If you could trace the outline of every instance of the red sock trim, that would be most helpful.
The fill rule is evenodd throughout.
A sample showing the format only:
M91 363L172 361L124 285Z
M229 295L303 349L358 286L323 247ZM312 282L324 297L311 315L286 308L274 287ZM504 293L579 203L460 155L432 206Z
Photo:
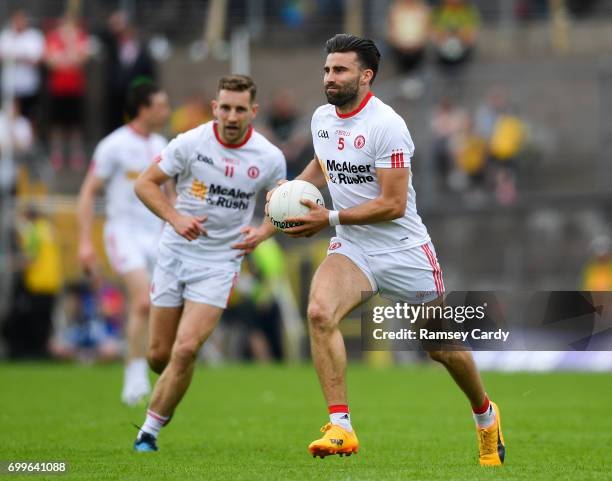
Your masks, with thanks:
M485 399L483 404L479 407L476 407L472 406L473 413L476 414L482 414L486 413L489 408L490 404L490 403L489 399L487 395L485 395Z
M338 405L329 405L328 410L329 414L340 413L349 413L349 410L348 405L342 404Z
M158 414L150 410L147 410L147 414L154 418L158 421L164 425L169 421L169 417L166 417Z

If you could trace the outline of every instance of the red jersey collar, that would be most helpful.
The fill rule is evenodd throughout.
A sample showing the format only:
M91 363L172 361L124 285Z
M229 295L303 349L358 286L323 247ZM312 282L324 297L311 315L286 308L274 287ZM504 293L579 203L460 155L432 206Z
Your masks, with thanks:
M339 112L337 108L335 110L338 117L344 119L352 117L356 115L362 110L363 110L370 99L374 96L372 92L370 91L364 98L358 107L354 110L348 113L344 114Z
M227 148L239 148L245 145L251 137L253 132L253 126L249 125L247 132L243 141L238 144L229 144L224 142L220 136L218 130L218 126L217 122L213 122L213 130L216 138L219 143L223 146Z

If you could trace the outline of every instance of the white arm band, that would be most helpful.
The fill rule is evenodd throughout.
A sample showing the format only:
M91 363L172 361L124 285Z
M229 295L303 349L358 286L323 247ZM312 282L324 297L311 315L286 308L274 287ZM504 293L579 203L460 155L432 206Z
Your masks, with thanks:
M339 211L335 211L331 210L333 211L329 211L329 223L331 227L335 226L340 225Z

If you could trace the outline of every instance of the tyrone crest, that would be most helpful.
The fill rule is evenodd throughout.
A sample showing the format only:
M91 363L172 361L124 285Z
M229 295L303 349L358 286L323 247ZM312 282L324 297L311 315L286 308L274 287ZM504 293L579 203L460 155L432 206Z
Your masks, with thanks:
M250 166L247 172L247 173L250 178L254 179L258 177L260 173L259 169L255 166Z
M338 249L340 246L341 248L341 243L339 242L334 242L329 245L328 250L332 251Z
M355 148L360 149L364 147L365 143L365 138L363 135L359 135L355 138L354 143Z

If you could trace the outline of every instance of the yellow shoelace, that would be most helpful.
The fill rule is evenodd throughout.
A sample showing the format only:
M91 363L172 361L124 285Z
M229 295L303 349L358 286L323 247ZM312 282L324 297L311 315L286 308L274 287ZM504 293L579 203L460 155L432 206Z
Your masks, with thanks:
M478 431L480 440L481 454L491 454L497 452L497 435L496 431L486 429L482 429Z
M320 430L323 434L332 428L332 424L328 422L323 427L322 426Z

